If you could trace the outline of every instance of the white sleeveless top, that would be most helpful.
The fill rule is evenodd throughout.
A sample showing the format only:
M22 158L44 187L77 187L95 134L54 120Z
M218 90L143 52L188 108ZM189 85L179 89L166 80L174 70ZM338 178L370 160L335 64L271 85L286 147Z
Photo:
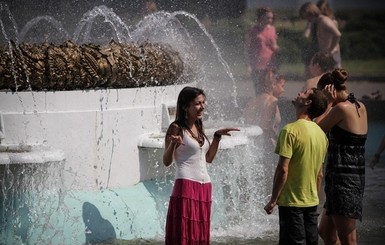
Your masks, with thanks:
M176 179L187 179L195 181L202 183L206 183L211 182L210 177L208 174L207 169L206 154L209 149L209 143L206 138L202 147L199 144L188 132L184 130L183 133L184 137L183 138L184 145L179 145L176 149L174 154L174 158L176 163Z

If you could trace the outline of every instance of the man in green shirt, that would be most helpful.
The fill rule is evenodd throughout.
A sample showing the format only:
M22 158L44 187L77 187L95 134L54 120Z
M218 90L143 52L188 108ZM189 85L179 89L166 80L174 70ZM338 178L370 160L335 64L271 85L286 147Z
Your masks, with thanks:
M275 206L279 205L279 221L280 225L279 240L279 245L288 244L304 244L309 245L318 244L317 217L317 207L319 203L318 192L319 192L322 179L322 165L327 151L328 143L327 137L323 131L313 120L324 113L327 107L327 98L321 90L313 88L299 94L292 102L296 110L297 121L288 124L282 129L279 135L275 151L280 156L274 177L273 189L271 199L264 208L267 213L271 214Z

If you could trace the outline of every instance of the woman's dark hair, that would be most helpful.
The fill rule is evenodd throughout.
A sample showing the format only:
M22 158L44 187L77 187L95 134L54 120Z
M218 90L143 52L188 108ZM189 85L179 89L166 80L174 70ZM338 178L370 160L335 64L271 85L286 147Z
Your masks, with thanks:
M186 86L181 91L178 96L177 102L176 113L175 122L178 126L182 128L187 129L187 126L186 121L187 115L186 110L194 100L194 99L200 95L206 96L203 90L199 88ZM203 124L202 119L197 119L195 123L200 134L204 135L207 140L207 137L204 132Z
M317 64L318 64L322 72L326 72L330 71L334 69L336 65L336 63L332 55L328 54L324 52L316 52L312 58L311 63L312 65Z
M316 5L318 6L322 14L331 18L332 19L336 18L334 16L334 15L333 11L328 1L329 0L319 0Z
M306 16L318 16L322 13L321 12L318 6L314 3L310 2L306 2L300 7L299 14L302 19L306 19Z
M258 94L271 91L273 87L273 83L283 78L275 69L269 68L264 70L263 70L257 74L256 73L255 84L256 94Z
M265 15L266 17L266 14L271 12L271 13L273 12L271 8L267 7L259 7L261 8L257 8L256 11L256 15L257 21L260 21L262 17L263 18Z
M346 90L347 86L346 88L345 82L347 81L348 77L348 73L346 70L342 69L336 69L331 72L325 73L320 79L317 85L317 88L322 89L324 89L326 85L332 84L337 91Z
M323 91L317 88L312 88L313 92L313 93L309 95L308 99L312 101L307 111L308 115L311 119L318 117L324 113L327 108L328 104L328 100L325 94Z

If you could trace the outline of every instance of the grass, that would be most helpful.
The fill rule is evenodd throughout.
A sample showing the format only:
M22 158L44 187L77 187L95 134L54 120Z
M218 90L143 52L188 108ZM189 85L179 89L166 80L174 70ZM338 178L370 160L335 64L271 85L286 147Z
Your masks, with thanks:
M343 68L349 72L350 77L361 77L367 80L380 81L385 82L385 57L384 59L370 60L350 60L342 61ZM301 78L304 74L304 63L285 63L281 65L279 72L288 78ZM240 60L234 59L233 62L229 62L232 71L235 76L244 76L246 71L244 63Z
M342 63L343 67L349 72L351 76L355 76L374 77L385 77L385 59L380 59L378 60L362 60L342 61Z
M377 79L375 80L382 79L385 83L385 59L379 59L377 60L354 60L342 61L343 68L346 69L351 77L363 77L369 79ZM291 63L289 64L282 64L280 70L281 73L290 76L302 76L304 73L304 65L301 63Z
M361 78L378 81L385 82L385 55L383 55L383 33L379 31L380 25L383 21L384 11L364 10L351 11L346 10L337 12L341 22L340 28L343 36L340 44L342 49L345 48L345 53L342 51L342 65L349 73L351 77ZM299 18L297 10L277 9L275 11L276 19L274 24L278 32L280 33L278 42L287 57L292 57L291 61L281 64L280 72L287 77L300 78L304 76L304 66L300 61L301 59L300 54L303 47L301 38L307 22ZM236 23L225 24L227 20L223 20L212 24L208 29L218 43L222 49L225 59L229 64L235 76L245 76L245 68L244 59L242 55L243 45L243 36L247 29L251 27L255 21L255 10L248 10ZM368 41L368 33L374 35L370 41ZM220 40L227 40L221 43Z

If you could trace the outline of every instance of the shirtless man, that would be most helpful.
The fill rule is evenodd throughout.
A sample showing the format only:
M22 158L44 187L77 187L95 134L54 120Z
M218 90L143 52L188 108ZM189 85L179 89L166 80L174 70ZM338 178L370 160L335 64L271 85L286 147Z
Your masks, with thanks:
M320 10L315 3L307 2L301 6L299 13L301 18L305 19L314 25L312 26L316 29L312 38L316 41L317 47L317 51L320 51L332 55L336 63L335 68L341 68L341 58L339 42L340 40L341 34L335 22L329 17L321 14Z
M309 65L309 69L311 78L310 78L306 81L302 90L303 91L305 91L312 88L316 88L319 80L322 76L324 73L333 71L335 66L336 66L336 63L332 56L323 52L317 52L312 58Z

